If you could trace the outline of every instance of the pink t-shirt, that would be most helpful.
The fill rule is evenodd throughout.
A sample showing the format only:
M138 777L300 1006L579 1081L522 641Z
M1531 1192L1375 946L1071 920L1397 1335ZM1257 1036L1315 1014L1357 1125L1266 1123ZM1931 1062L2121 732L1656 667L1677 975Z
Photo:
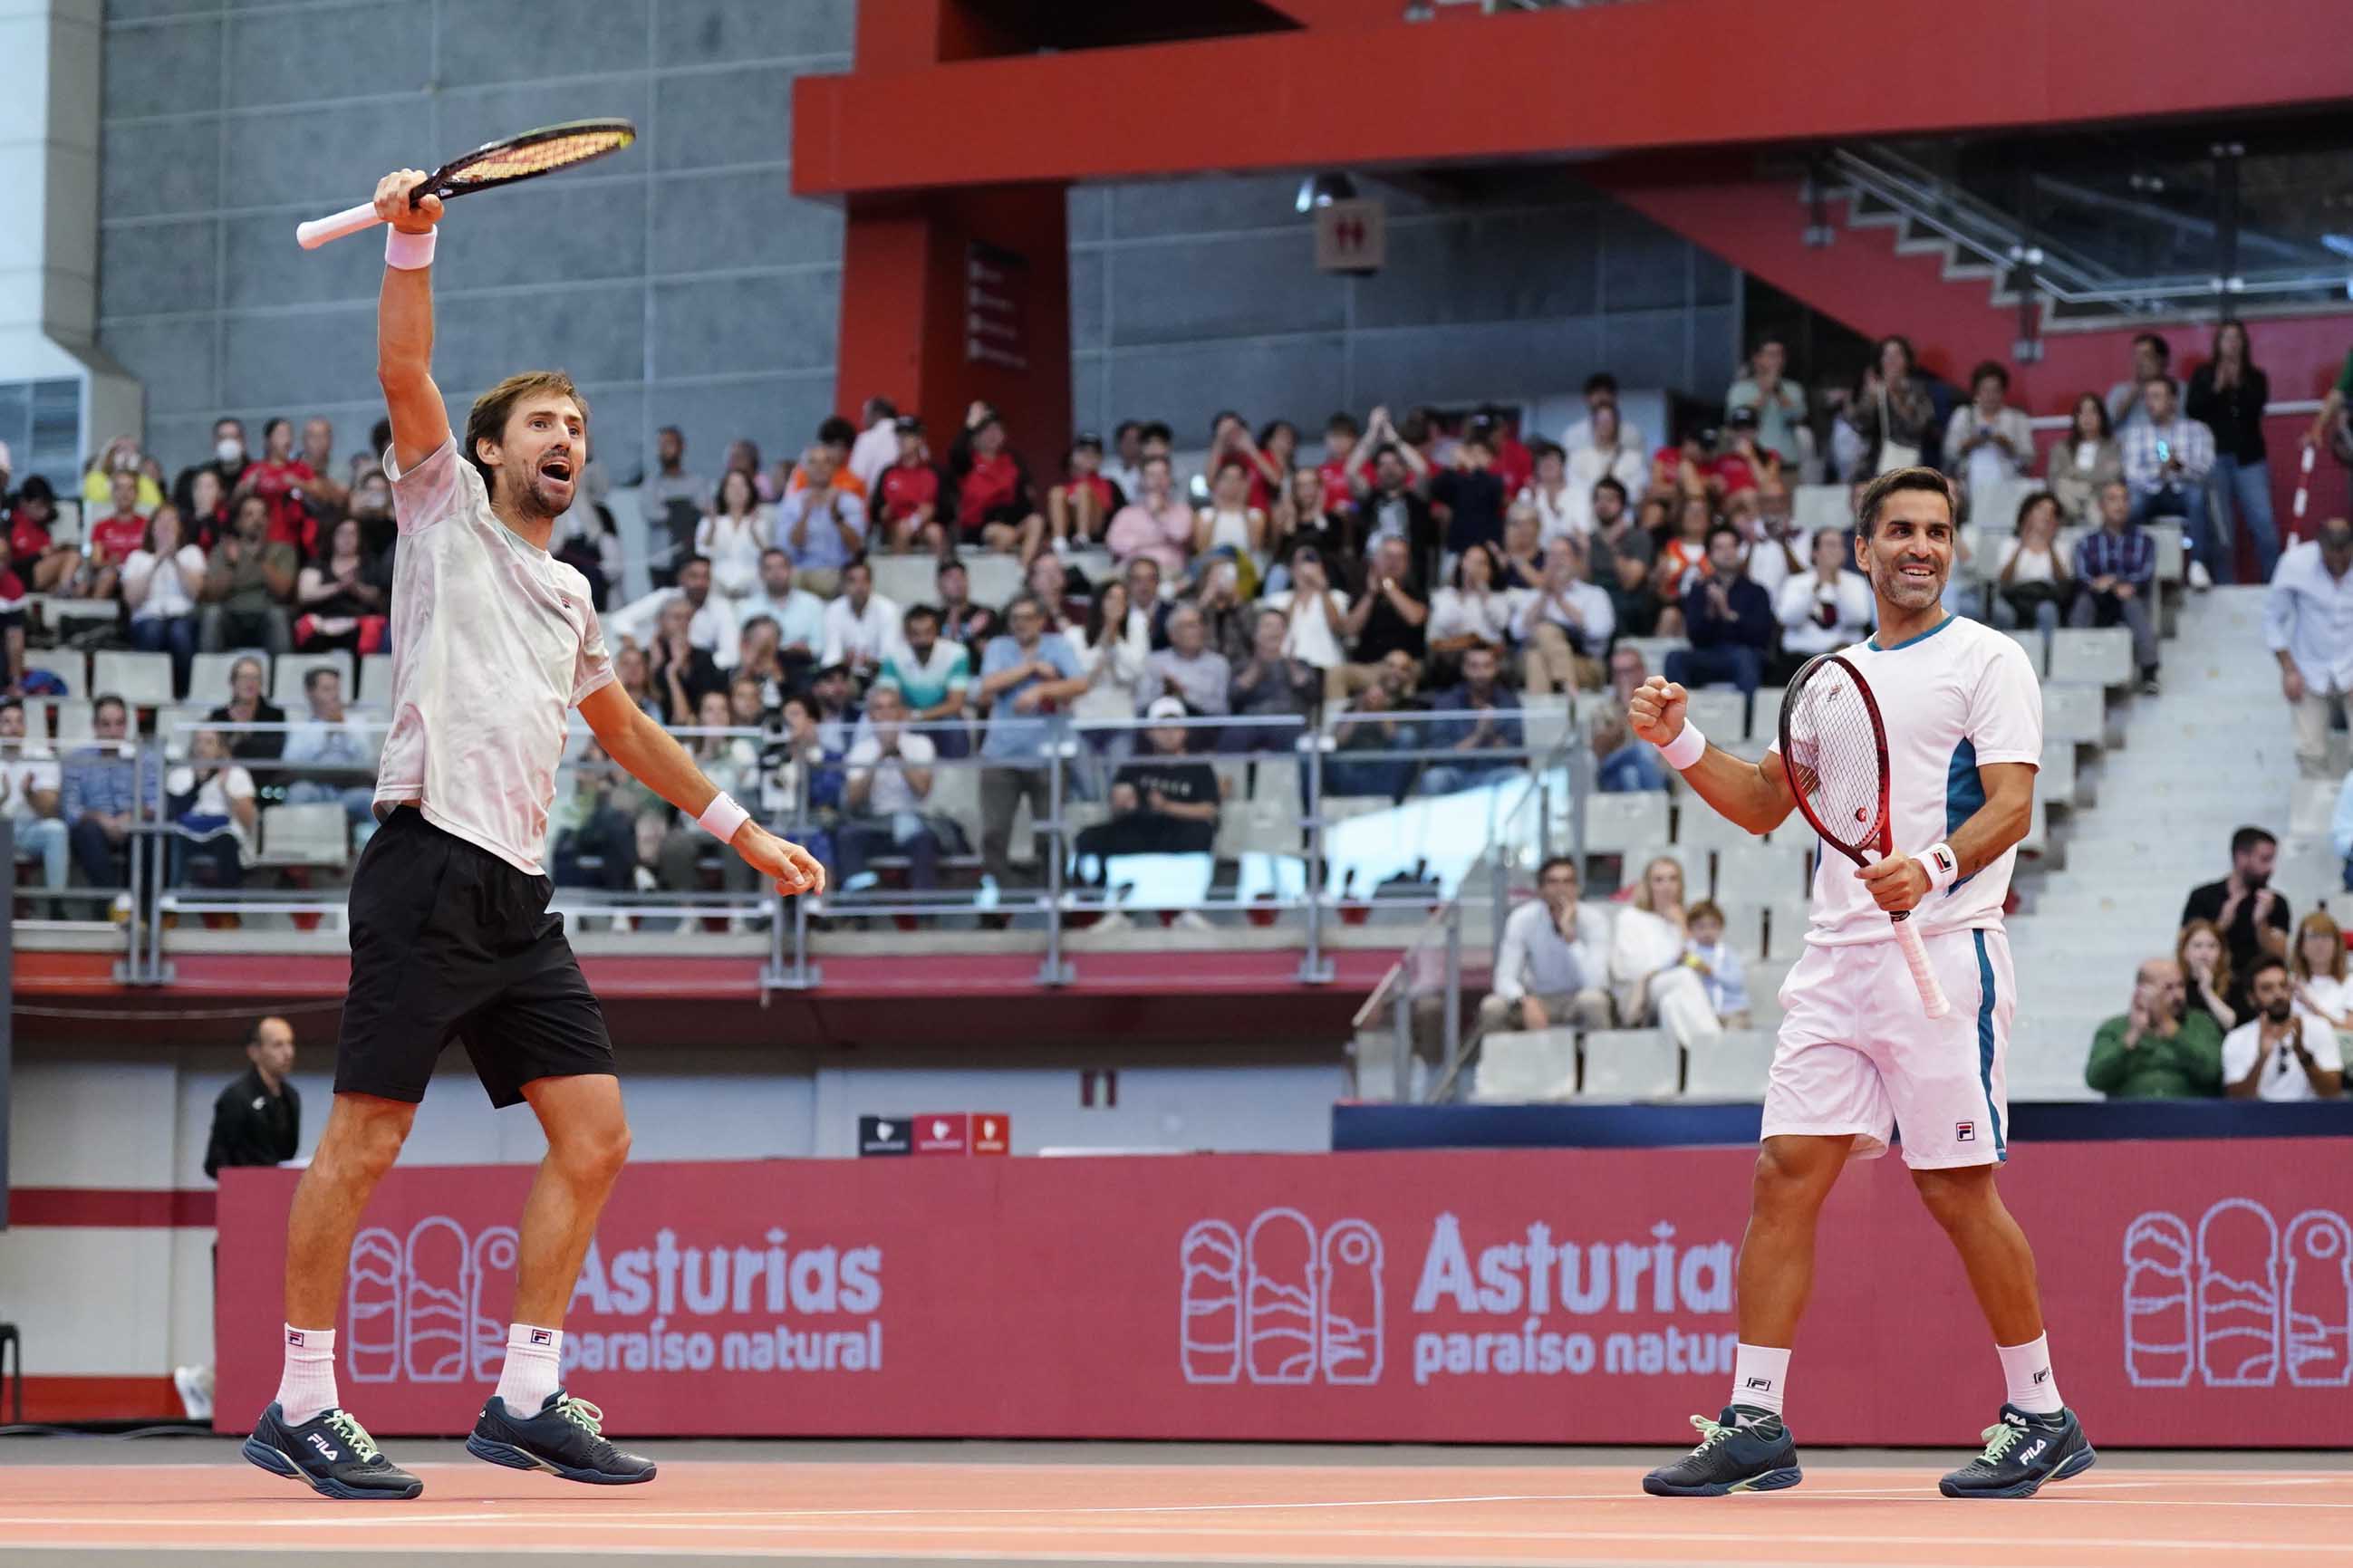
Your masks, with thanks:
M375 798L380 816L400 802L417 802L427 821L537 876L571 708L615 678L587 584L578 571L522 540L496 518L478 470L458 458L454 437L403 475L387 451L383 467L392 481L399 539L390 613L394 663L392 721L383 751Z
M1192 510L1172 497L1162 512L1155 513L1140 502L1126 505L1113 517L1103 541L1116 562L1123 566L1132 557L1143 553L1157 560L1165 579L1171 580L1184 573L1190 556L1195 524Z

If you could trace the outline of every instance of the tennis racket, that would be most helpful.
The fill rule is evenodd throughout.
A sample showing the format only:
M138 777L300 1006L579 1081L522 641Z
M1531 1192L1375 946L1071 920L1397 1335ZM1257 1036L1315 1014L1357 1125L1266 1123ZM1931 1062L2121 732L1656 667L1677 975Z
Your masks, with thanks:
M430 195L444 200L539 176L617 152L629 145L637 136L633 123L623 119L594 119L558 123L487 144L446 163L424 179L411 193L412 203ZM296 236L302 248L314 249L326 243L364 230L380 223L372 201L298 226Z
M1865 868L1894 852L1888 748L1883 721L1869 686L1848 658L1825 653L1806 664L1788 687L1779 721L1779 748L1799 812L1825 843ZM1920 935L1905 912L1889 917L1928 1018L1949 1016L1951 1008L1931 967Z

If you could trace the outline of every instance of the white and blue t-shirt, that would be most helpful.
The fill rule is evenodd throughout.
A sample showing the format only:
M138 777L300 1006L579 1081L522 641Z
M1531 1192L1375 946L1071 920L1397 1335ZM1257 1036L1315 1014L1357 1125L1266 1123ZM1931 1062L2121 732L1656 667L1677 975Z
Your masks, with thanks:
M1894 848L1915 855L1946 839L1986 803L1978 768L2004 762L2039 764L2042 748L2042 712L2039 684L2023 648L2008 636L1978 622L1950 616L1930 629L1886 647L1874 637L1841 650L1872 689L1886 731L1890 760ZM1814 875L1810 943L1839 945L1893 939L1893 925L1855 875L1856 866L1845 856L1824 846ZM2015 847L1941 893L1930 893L1912 916L1924 937L1960 930L2000 930L2016 855Z

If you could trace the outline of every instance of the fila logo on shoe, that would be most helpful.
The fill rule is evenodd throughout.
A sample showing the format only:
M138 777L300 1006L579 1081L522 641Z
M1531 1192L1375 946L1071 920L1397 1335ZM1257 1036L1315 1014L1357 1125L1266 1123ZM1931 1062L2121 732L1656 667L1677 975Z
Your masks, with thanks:
M2047 1438L2038 1438L2021 1457L2021 1464L2032 1465L2050 1444Z
M308 1435L306 1441L315 1448L330 1462L337 1461L343 1457L340 1451L328 1443L322 1435L315 1432Z

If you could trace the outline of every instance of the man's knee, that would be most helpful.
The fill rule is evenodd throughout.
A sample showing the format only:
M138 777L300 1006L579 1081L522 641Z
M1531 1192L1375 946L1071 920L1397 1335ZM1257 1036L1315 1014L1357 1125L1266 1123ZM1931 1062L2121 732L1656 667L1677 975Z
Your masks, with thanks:
M1478 1016L1482 1032L1507 1030L1511 1026L1515 1010L1513 1000L1492 993L1480 1002Z
M1803 1216L1816 1210L1826 1197L1843 1162L1849 1139L1778 1136L1766 1139L1760 1146L1752 1184L1752 1210L1757 1215L1778 1218Z
M1947 1169L1919 1169L1912 1172L1916 1191L1932 1216L1947 1231L1970 1224L1984 1215L1994 1199L1993 1165L1982 1165Z
M608 1121L601 1120L566 1131L558 1140L551 1142L551 1154L561 1168L575 1180L586 1183L609 1183L617 1178L628 1155L633 1138L625 1119L617 1115Z
M416 1115L415 1104L370 1096L338 1095L314 1163L370 1180L380 1178L396 1162Z

